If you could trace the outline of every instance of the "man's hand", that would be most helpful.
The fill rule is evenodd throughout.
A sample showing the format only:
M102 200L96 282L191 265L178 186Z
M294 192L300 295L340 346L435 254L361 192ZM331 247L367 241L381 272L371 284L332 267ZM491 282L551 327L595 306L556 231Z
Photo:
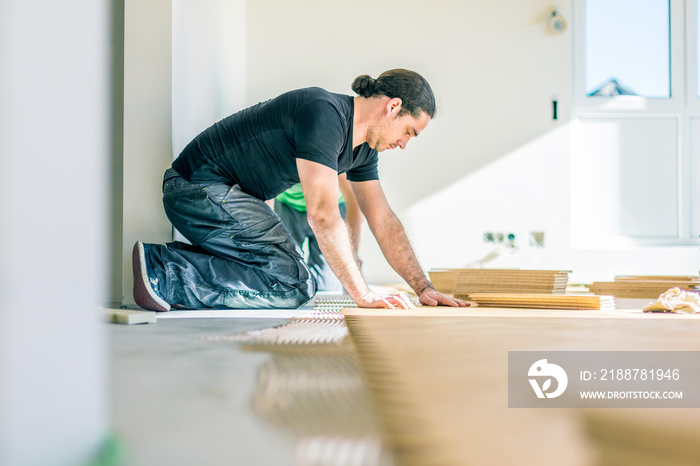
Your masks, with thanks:
M470 303L451 297L439 292L432 288L428 287L421 292L419 299L420 303L427 306L437 306L441 305L455 307L465 307L470 306Z
M415 308L411 301L402 293L393 296L377 293L370 291L360 298L357 303L358 307L363 308L375 308L398 309L411 309Z

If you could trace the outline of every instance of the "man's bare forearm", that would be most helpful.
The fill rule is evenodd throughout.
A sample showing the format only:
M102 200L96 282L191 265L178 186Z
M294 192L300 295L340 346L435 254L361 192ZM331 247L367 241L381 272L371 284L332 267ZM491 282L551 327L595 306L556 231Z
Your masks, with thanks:
M393 214L385 219L380 225L375 225L372 231L384 255L391 266L409 285L419 295L425 289L432 286L422 269L419 263L402 224L396 215Z
M362 227L364 223L364 219L350 183L345 174L338 176L339 186L345 201L346 215L346 222L356 260L360 263L358 255Z
M338 213L337 217L310 217L309 222L323 254L331 269L354 300L358 300L369 291L368 287L362 275L356 262L346 224Z

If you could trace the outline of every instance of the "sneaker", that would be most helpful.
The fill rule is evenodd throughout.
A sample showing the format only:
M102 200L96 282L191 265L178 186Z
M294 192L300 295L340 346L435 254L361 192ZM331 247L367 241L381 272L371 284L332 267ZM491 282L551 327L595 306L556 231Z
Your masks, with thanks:
M134 284L133 293L136 304L142 308L153 311L169 311L171 307L156 291L153 285L157 286L157 279L149 277L145 246L141 241L137 241L132 252L132 265L134 280Z

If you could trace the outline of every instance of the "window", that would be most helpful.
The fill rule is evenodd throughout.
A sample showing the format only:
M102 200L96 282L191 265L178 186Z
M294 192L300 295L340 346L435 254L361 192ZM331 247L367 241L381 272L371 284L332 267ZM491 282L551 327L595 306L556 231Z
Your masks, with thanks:
M670 5L668 0L646 0L642 2L635 0L586 0L585 5L585 29L584 33L585 61L585 81L586 95L590 96L609 97L619 95L636 95L648 97L670 97Z
M572 241L580 247L609 247L617 244L652 245L672 245L697 244L700 233L700 103L699 40L700 18L696 0L574 0L574 84L572 140Z

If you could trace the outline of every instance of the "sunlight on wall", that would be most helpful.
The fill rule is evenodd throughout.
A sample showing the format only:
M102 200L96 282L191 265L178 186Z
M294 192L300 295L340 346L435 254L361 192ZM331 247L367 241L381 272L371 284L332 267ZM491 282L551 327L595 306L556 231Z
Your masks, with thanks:
M562 149L568 146L569 124L562 126L520 147L417 203L405 211L402 217L426 268L462 267L480 260L495 249L493 243L484 242L484 232L515 234L515 248L503 248L500 256L484 265L492 267L568 268L565 259L555 253L568 245L568 203L569 195L566 177L556 175L568 170L568 152ZM546 248L529 248L528 236L531 231L545 232Z
M615 275L628 274L653 275L696 274L700 260L700 251L695 247L640 247L616 233L619 227L618 215L630 193L621 188L616 158L606 152L603 156L609 157L609 175L592 176L595 164L583 169L585 154L573 165L568 149L576 123L570 123L559 127L518 148L424 198L398 213L404 224L424 269L472 267L556 269L571 270L571 281L584 283L612 279ZM370 282L399 282L399 278L382 258L377 244L367 240L361 247L360 254L365 262L367 276ZM515 234L515 248L484 242L485 232ZM606 138L599 142L613 152L617 150L617 127L607 127ZM541 247L530 244L529 232L545 232L545 245ZM439 169L433 175L439 178ZM600 212L607 205L608 211Z
M619 147L619 133L617 125L613 122L604 122L597 125L597 130L598 141L591 141L587 138L574 136L577 143L584 146L573 149L578 155L572 156L571 173L571 181L572 193L571 201L572 207L571 223L572 229L572 243L580 245L591 244L602 241L613 233L616 222L617 209L599 209L607 203L612 205L618 197L617 185L616 181L619 171L619 157L610 156L609 152ZM607 163L604 170L591 171L591 157L585 155L596 147L606 147ZM632 246L631 238L617 237L617 244L623 246ZM576 122L577 130L581 122ZM593 157L597 158L595 153Z
M649 238L664 238L673 239L678 236L678 191L677 120L673 118L580 118L575 122L572 145L571 183L572 187L572 244L576 247L598 248L627 247L634 246L634 240Z

